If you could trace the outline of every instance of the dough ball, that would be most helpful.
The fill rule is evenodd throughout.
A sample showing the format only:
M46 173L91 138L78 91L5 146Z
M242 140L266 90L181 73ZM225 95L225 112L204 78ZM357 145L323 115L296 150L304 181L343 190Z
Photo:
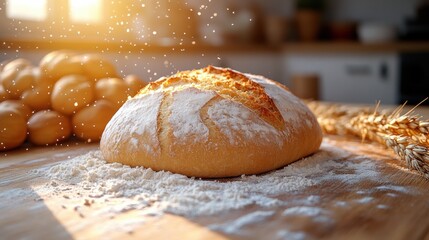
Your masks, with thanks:
M33 113L30 107L29 107L21 100L6 100L0 103L0 108L9 108L14 110L18 113L22 115L25 119L26 121L31 117Z
M52 104L52 108L57 111L64 114L70 115L74 113L83 108L94 101L94 95L93 84L85 76L79 75L67 75L69 76L62 77L55 85L52 92L51 98Z
M139 91L141 89L147 85L148 83L140 79L138 76L134 75L127 75L124 80L128 88L128 94L129 96L133 96L137 94Z
M21 89L26 87L26 85L21 83L17 84L16 79L20 72L25 69L27 68L31 68L31 64L28 60L20 58L12 61L11 61L4 66L3 70L0 74L0 85L2 85L4 90L7 92L9 100L10 99L19 99L20 96L23 90Z
M18 72L12 74L7 78L3 79L2 83L4 88L12 98L17 99L21 96L23 92L34 87L36 76L35 69L33 68L28 67Z
M83 68L80 61L73 57L78 55L77 53L70 51L64 50L52 52L48 54L41 60L40 65L41 72L42 78L47 80L51 84L53 84L61 78L61 77L74 74L83 74Z
M15 148L21 145L26 139L27 131L26 121L23 115L19 113L15 110L9 107L0 107L0 151L3 151Z
M0 83L0 101L4 101L5 100L10 99L10 97L8 93L6 91Z
M21 100L28 106L32 109L36 111L44 110L45 109L49 109L51 106L51 97L52 85L43 84L42 85L38 85L33 88L26 91L21 95Z
M11 99L19 99L20 95L20 93L15 91L14 89L15 85L15 80L21 70L9 69L8 70L1 72L0 78L0 82L5 91L6 91Z
M104 130L107 124L115 113L116 109L110 101L104 100L98 100L93 104L89 106L82 109L73 116L72 122L74 134L78 137L85 140L90 141L99 141Z
M39 66L43 69L47 68L47 67L51 61L52 62L54 58L60 55L75 55L75 53L69 50L56 50L58 51L53 51L45 55L41 60L39 64Z
M53 87L56 82L57 81L53 81L46 76L47 75L42 74L42 70L39 68L35 68L33 69L34 81L34 87L39 86L50 86L51 91L52 91Z
M81 63L83 67L85 74L92 80L98 80L104 78L113 77L117 77L116 69L115 68L113 64L108 60L97 54L86 54L81 56Z
M117 78L105 78L98 81L95 86L95 94L97 99L105 99L111 102L116 108L117 109L122 106L125 101L127 100L128 96L127 90L128 88L127 84L121 79Z
M9 89L14 83L15 79L19 72L13 69L9 69L9 70L1 72L0 78L0 82L2 86L2 87L8 95L10 99L18 99L19 97L19 95L9 90Z
M13 70L18 72L25 68L30 67L32 66L31 62L27 60L22 58L18 58L18 59L13 60L4 65L3 70L4 71L6 71Z
M6 64L7 64L12 60L7 60L9 59L5 60L1 62L0 63L0 72L3 71L4 68Z
M57 143L62 141L66 139L70 136L72 131L71 124L69 118L62 114L55 111L48 110L44 110L36 113L29 119L28 124L29 141L34 144L39 145L48 145Z

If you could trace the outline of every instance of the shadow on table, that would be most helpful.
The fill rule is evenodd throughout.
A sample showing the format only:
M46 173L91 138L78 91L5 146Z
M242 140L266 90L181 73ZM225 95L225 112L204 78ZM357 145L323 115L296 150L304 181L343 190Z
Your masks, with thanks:
M0 218L0 239L73 239L72 235L65 227L55 215L39 194L32 189L32 184L36 183L41 180L28 172L32 169L55 163L69 157L73 157L81 154L92 148L96 148L96 145L75 144L71 145L65 144L64 146L42 147L34 147L30 149L23 148L7 152L6 151L0 160L0 211L2 216Z

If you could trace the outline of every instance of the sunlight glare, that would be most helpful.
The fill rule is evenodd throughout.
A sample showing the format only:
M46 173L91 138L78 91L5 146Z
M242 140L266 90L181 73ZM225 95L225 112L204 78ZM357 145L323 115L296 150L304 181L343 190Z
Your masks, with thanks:
M8 18L15 19L27 20L36 21L42 21L46 20L47 16L47 0L6 0L6 15Z
M69 0L69 7L70 13L69 11L71 21L73 22L82 23L96 23L101 22L102 18L102 1L100 0Z

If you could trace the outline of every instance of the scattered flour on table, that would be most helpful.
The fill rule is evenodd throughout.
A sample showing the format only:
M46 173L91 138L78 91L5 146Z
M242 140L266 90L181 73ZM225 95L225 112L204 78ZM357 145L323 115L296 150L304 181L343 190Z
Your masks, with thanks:
M324 209L318 207L302 206L298 206L294 207L291 207L284 210L282 214L284 216L296 216L307 217L311 217L313 221L323 223L321 222L326 223L333 222L333 221L330 217L330 212Z
M305 232L297 232L286 230L280 230L277 234L278 239L293 240L297 240L312 239L307 236Z
M375 199L372 197L363 197L363 198L355 200L357 203L368 203L372 201L373 200Z
M283 213L284 216L296 215L305 216L317 216L321 214L324 210L320 208L314 207L303 206L299 206L297 207L293 207L286 209Z
M33 170L32 174L38 175L48 179L47 183L32 187L41 197L91 199L110 203L101 210L100 214L114 215L131 210L139 210L144 216L157 216L166 213L176 214L188 217L212 215L252 206L269 208L288 205L279 196L304 190L309 187L328 181L338 181L345 184L353 184L364 179L376 181L381 177L374 162L363 157L352 155L348 152L327 143L323 142L321 150L309 157L280 169L264 174L256 176L243 176L234 178L215 180L202 180L162 171L158 172L141 167L133 168L117 163L106 163L103 159L100 151L94 151L53 166ZM245 226L270 217L271 211L258 211L242 217L227 225L212 225L214 229L227 232L236 231ZM295 213L307 216L323 210L299 208L295 209L285 210L284 215ZM318 196L308 196L303 200L309 204L320 201Z
M263 222L274 215L276 211L257 211L250 213L232 221L226 222L222 224L214 224L209 226L210 229L214 230L218 230L228 234L238 234L243 227L248 225L255 224Z

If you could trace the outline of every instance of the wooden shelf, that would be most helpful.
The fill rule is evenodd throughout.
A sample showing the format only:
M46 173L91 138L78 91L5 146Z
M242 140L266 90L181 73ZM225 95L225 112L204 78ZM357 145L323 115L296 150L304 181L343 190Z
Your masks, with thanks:
M248 53L255 52L290 53L319 53L323 54L340 53L369 53L392 52L429 52L429 41L419 42L399 42L372 44L365 44L357 42L314 42L310 43L294 42L287 42L283 44L275 46L264 44L237 43L217 46L204 44L186 45L164 46L139 42L131 42L127 41L121 42L110 42L71 40L59 40L55 41L49 40L0 40L0 49L27 50L51 50L66 49L82 51L114 52L117 53L178 53L182 52L197 53L201 52L206 53L221 53L244 52Z
M193 53L198 52L208 53L241 52L278 52L281 50L281 46L270 46L263 44L232 44L217 46L204 44L164 46L153 44L149 44L141 42L111 42L89 41L83 41L61 40L54 41L38 40L34 41L30 40L0 40L0 49L39 50L51 50L66 49L82 51L96 51L103 52L126 53L172 53L189 52Z
M392 52L429 52L429 40L424 42L394 42L388 43L366 44L358 42L326 42L304 43L293 42L284 44L282 50L288 53L351 53L369 53Z

